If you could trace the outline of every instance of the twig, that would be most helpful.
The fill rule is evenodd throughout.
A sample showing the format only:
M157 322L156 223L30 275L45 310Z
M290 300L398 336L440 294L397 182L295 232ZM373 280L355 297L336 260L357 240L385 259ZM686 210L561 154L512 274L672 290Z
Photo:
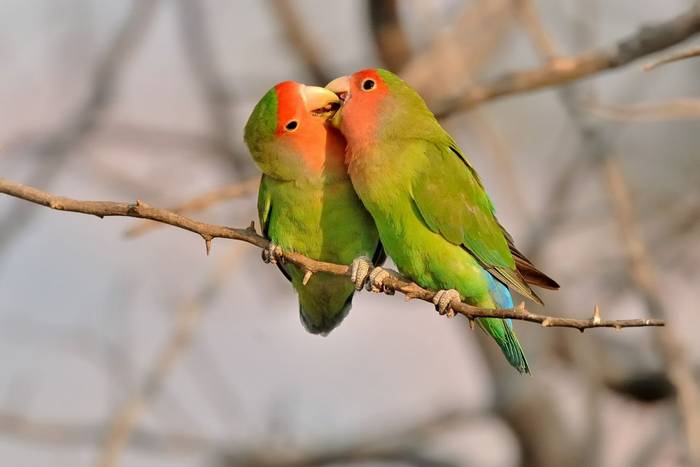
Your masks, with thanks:
M171 211L178 214L201 212L220 202L242 197L254 192L260 184L260 177L254 177L243 182L229 185L223 187L200 195L184 203L169 209ZM155 229L162 225L156 222L144 221L127 230L125 235L128 237L136 237Z
M240 253L240 248L234 248L206 282L202 289L193 299L189 300L180 307L175 318L176 322L172 333L158 353L141 386L131 393L125 402L117 412L108 435L105 440L98 465L102 467L110 467L116 465L119 457L126 446L133 431L151 400L158 394L175 364L188 348L199 325L201 316L209 302L216 296L215 292L219 289L223 281L230 276L230 270Z
M437 107L439 116L443 117L458 110L474 106L483 102L509 95L537 90L546 87L564 84L605 71L621 67L645 56L672 46L681 42L700 32L700 5L694 4L690 10L672 19L641 27L637 32L608 47L593 49L575 56L555 58L539 68L504 73L494 79L469 87L460 96L446 99Z
M668 56L656 61L648 63L643 67L644 71L649 71L661 66L678 61L700 56L700 47L696 47L691 49L682 51Z
M53 195L0 177L0 192L54 209L94 215L100 217L121 216L148 219L164 223L196 233L204 239L208 252L213 238L225 238L247 242L260 248L269 248L269 241L255 232L252 225L246 229L237 229L200 222L166 210L151 207L140 201L132 204L107 201L83 201ZM629 327L664 326L664 321L653 319L604 320L595 315L589 319L573 319L554 317L532 313L525 309L524 304L512 309L483 309L463 303L458 303L453 306L454 311L470 319L492 317L504 319L508 318L538 323L545 327L566 327L575 328L582 331L589 328L610 327L618 329ZM282 256L288 261L311 273L324 272L339 275L350 275L350 266L317 261L293 252L284 252ZM418 298L431 303L435 293L406 280L391 277L386 279L387 293L398 290L409 298Z

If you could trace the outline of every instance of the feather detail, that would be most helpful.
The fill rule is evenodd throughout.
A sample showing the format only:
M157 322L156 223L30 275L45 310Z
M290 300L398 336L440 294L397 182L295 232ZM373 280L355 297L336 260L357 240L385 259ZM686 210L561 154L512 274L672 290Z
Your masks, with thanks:
M556 290L560 288L559 284L554 280L538 269L521 253L513 246L511 244L511 251L515 260L517 270L520 274L525 282L528 284L551 290Z

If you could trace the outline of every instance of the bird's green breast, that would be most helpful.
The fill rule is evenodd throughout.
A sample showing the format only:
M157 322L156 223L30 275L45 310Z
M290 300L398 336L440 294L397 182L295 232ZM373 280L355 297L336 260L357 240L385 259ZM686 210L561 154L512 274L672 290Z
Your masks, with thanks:
M451 243L428 227L418 211L412 196L413 183L423 183L418 178L420 174L429 173L425 166L431 162L420 152L411 152L410 145L402 146L400 141L393 141L366 148L354 158L349 171L355 189L363 203L373 217L386 252L393 260L402 273L423 286L434 289L456 288L465 296L480 300L488 295L488 286L481 267L473 257L459 245Z
M343 178L327 184L320 177L287 181L278 181L267 177L265 184L271 205L267 236L284 250L296 252L317 260L345 264L360 256L372 257L378 245L378 234L371 217L356 195L348 178ZM307 284L303 284L304 272L289 263L285 267L299 296L300 310L303 323L309 331L324 334L331 331L342 320L349 310L354 287L347 277L323 273L314 274Z
M377 233L370 215L364 208L354 192L348 178L334 183L314 183L306 181L271 182L272 209L268 232L269 237L284 250L297 252L315 259L343 264L347 264L360 255L372 255L378 241Z

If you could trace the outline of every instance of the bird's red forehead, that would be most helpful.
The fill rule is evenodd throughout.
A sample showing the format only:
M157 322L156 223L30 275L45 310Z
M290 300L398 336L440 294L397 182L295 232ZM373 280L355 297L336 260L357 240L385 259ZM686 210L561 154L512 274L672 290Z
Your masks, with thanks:
M370 78L374 80L379 86L378 90L385 86L383 81L379 75L376 69L366 69L353 73L351 76L351 86L356 89L360 88L361 84L365 79Z
M284 132L284 126L289 120L301 118L304 109L304 105L300 90L302 85L294 81L285 81L275 85L275 90L277 94L278 101L277 110L277 125L276 134L280 134Z

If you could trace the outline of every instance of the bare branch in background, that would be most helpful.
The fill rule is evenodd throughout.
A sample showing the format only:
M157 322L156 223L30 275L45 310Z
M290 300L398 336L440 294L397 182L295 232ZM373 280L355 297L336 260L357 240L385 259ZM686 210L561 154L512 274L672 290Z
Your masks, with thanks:
M253 229L236 229L199 222L169 211L151 207L139 201L133 204L104 201L82 201L52 195L48 193L4 179L0 178L0 192L57 210L68 211L94 215L99 217L120 216L148 219L164 223L199 234L205 240L208 252L213 238L225 238L243 241L262 248L269 248L269 241L255 233ZM619 320L603 320L597 310L590 319L573 319L554 317L532 313L525 308L524 304L512 309L485 309L472 306L465 303L457 303L452 306L453 310L471 320L478 318L492 317L504 319L515 319L537 323L545 327L571 327L582 331L590 328L609 327L618 329L629 327L663 326L663 322L659 320L641 319ZM349 266L317 261L293 252L283 252L284 259L297 265L310 274L323 272L340 275L350 275ZM435 294L415 284L396 277L389 277L383 281L388 294L398 291L412 299L417 298L431 303Z
M700 5L694 3L690 10L672 19L644 26L635 33L606 48L596 48L572 57L559 57L551 60L543 66L529 70L517 71L504 73L493 79L467 87L461 95L445 99L436 106L438 115L442 117L454 112L478 105L483 102L509 95L533 91L547 87L560 85L609 70L622 67L640 58L665 49L681 42L700 32Z
M428 97L442 91L446 88L454 88L459 83L473 79L492 57L495 50L507 36L508 28L512 21L512 0L482 0L466 5L446 32L439 31L437 37L417 56L410 58L401 74L412 85L418 88L421 94ZM487 150L498 162L508 182L504 184L515 207L527 216L527 208L520 184L516 177L513 161L507 144L497 126L485 111L475 112L468 116L468 123ZM380 10L386 21L399 22L397 4L391 1L377 2L369 0L370 7ZM381 42L382 38L375 30L374 35L375 46L380 50L390 46ZM406 43L406 53L410 52ZM469 43L479 45L469 47ZM385 61L391 70L392 65ZM370 24L374 31L376 25ZM434 73L437 68L441 73Z
M687 98L655 103L643 103L628 105L607 105L595 103L588 106L588 110L597 117L619 121L630 122L641 122L684 119L696 119L700 118L700 99L694 98Z
M307 28L302 23L302 21L291 1L287 0L269 0L268 3L291 46L297 53L308 70L316 85L324 85L329 82L332 78L325 69L319 52L306 32Z
M404 423L399 429L380 429L335 445L325 442L321 447L309 449L274 450L267 446L251 449L239 449L223 458L223 467L304 467L374 462L391 463L400 462L404 464L423 467L446 467L464 465L463 462L453 462L426 454L423 444L433 438L475 421L487 417L487 412L478 410L453 409L445 411L441 411L422 420Z
M410 58L411 54L411 47L406 33L403 28L400 18L399 3L397 0L370 0L366 3L369 10L369 23L374 42L381 61L385 64L388 69L394 71L400 70L407 62Z
M27 442L55 445L68 445L91 446L101 443L109 431L103 423L87 424L70 423L42 420L6 412L0 412L0 433ZM129 440L129 446L140 450L161 453L174 453L208 452L219 449L221 444L217 441L185 433L159 433L137 428L132 433Z
M173 331L158 353L147 372L142 384L131 393L115 415L110 431L104 442L98 465L102 467L111 467L116 465L134 430L149 404L160 392L176 363L183 355L190 345L196 331L199 327L201 316L228 278L242 251L239 245L233 245L219 266L207 280L197 295L180 306L175 316L175 325Z
M158 0L134 0L128 15L120 26L114 38L97 64L90 80L88 96L74 116L68 119L65 125L40 141L34 150L38 159L35 171L29 178L32 184L46 187L60 173L60 169L74 148L93 130L101 116L111 102L115 88L125 65L133 52L140 43L157 10ZM26 209L26 205L19 203L12 206L0 223L0 256L31 220L33 211Z
M514 18L512 0L479 0L467 4L456 16L454 23L448 28L437 32L434 39L411 59L400 72L401 76L429 102L436 102L445 95L446 90L460 89L471 84L481 71L493 57L496 50L504 41Z
M618 162L613 156L607 156L604 162L603 172L617 221L630 274L637 290L643 299L651 315L659 319L663 319L669 316L658 289L653 266L646 247L637 228L632 203L627 185ZM696 466L700 465L700 394L687 353L672 328L667 328L655 336L666 364L669 378L676 388L679 413L684 422L689 461L689 465Z
M519 179L512 155L513 152L506 139L494 123L485 109L476 108L465 116L467 123L470 124L476 136L487 149L496 161L501 171L504 181L505 190L507 191L513 205L524 219L530 220L530 210Z
M250 164L247 155L238 154L231 139L235 126L231 114L233 103L231 91L217 61L214 47L212 43L203 3L189 0L178 0L176 3L185 54L192 73L200 87L204 102L209 114L213 141L216 149L228 157L233 164L237 176L242 177Z
M256 191L260 183L260 177L254 177L246 181L229 185L203 194L193 198L178 206L168 209L168 210L178 214L188 214L201 212L220 202L242 197L246 196ZM135 237L155 229L162 225L156 222L146 221L135 225L126 232L127 237Z
M271 448L270 444L245 446L233 445L227 441L221 441L180 433L160 433L135 427L128 439L128 447L144 451L168 454L205 453L218 460L218 464L225 466L266 467L319 466L342 462L347 463L367 462L372 460L384 462L406 462L412 465L449 467L456 464L424 453L424 444L433 438L449 433L457 429L487 418L489 414L484 410L474 410L455 408L442 411L423 419L402 423L400 427L384 429L376 433L357 437L334 446L326 442L318 443L319 447L282 450ZM100 443L108 432L103 424L72 424L39 420L0 411L0 432L24 441L53 444L90 446Z
M531 41L548 62L553 60L561 54L555 41L547 31L542 24L540 16L532 0L517 0L516 5L520 20L520 22L525 28Z
M696 47L691 49L682 51L668 56L656 61L648 63L643 67L644 71L649 71L661 66L683 60L700 56L700 47Z

